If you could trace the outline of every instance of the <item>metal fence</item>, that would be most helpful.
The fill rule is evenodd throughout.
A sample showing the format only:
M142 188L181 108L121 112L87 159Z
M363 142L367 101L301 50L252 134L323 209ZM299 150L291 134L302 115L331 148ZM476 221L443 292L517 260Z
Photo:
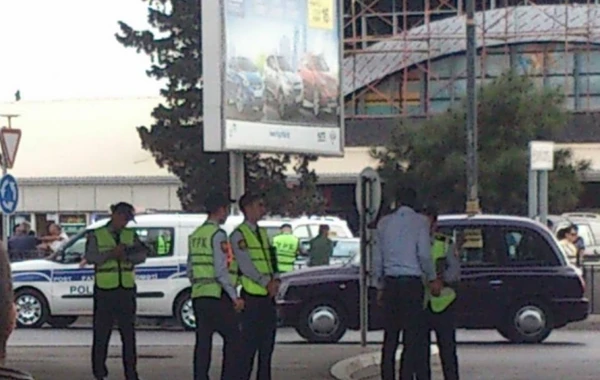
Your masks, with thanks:
M588 299L590 303L590 314L600 314L600 263L585 263L582 267L583 271L583 276L586 284L585 289L585 295Z

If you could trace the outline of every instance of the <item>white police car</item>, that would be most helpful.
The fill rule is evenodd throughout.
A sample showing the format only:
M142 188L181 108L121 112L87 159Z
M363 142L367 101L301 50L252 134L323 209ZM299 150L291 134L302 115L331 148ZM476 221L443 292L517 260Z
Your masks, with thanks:
M136 216L136 222L129 225L138 235L140 239L154 248L154 255L136 268L137 298L137 315L145 317L170 318L174 316L185 329L192 330L196 324L189 296L190 292L190 284L186 272L188 236L207 219L205 214L143 214ZM86 243L86 233L81 232L70 239L55 258L16 262L11 264L16 305L18 310L17 321L18 327L37 328L47 323L55 327L65 327L74 323L79 316L91 316L93 312L93 300L94 274L92 265L80 266ZM310 231L313 224L317 225L323 222L308 218L300 218L300 220L290 220L296 232ZM241 216L230 216L223 227L229 233L244 220ZM258 223L273 231L285 220L276 221L272 220ZM93 229L108 223L106 218L91 225L87 229ZM345 223L332 220L333 224Z

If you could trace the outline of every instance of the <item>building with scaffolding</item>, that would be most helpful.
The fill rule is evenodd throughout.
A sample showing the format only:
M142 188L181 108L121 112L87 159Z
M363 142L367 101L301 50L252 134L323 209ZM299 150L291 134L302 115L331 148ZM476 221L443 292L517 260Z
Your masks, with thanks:
M365 165L371 164L368 148L385 144L400 118L417 123L456 104L466 93L466 31L465 0L344 0L344 58L343 62L347 149L355 156L362 155ZM587 192L582 206L600 208L595 195L600 188L600 80L600 4L593 0L539 0L476 0L477 54L476 72L478 84L485 84L512 68L518 73L530 76L537 85L558 88L565 94L565 107L574 113L557 142L558 147L571 149L575 158L590 160L593 168L585 177ZM355 173L338 173L339 183L354 183Z
M349 119L392 117L428 116L446 110L464 96L466 89L465 31L464 0L354 0L346 1L345 28L344 93L346 97L346 114ZM558 87L565 92L565 107L576 112L600 109L600 6L594 1L544 1L545 6L533 1L486 0L477 2L477 76L480 84L486 84L510 68L521 74L530 75L538 86Z

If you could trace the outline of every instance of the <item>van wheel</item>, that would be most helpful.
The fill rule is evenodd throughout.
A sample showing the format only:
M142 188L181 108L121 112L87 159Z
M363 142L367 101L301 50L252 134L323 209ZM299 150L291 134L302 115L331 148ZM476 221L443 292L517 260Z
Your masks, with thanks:
M32 289L21 289L16 292L15 297L15 302L17 310L17 326L23 328L40 328L43 324L47 322L49 315L49 310L47 302L44 296L39 291Z
M549 336L553 329L553 319L551 311L544 303L537 301L528 301L519 303L510 308L506 318L505 325L498 329L499 333L515 343L541 343Z
M175 317L178 322L186 331L190 331L195 330L196 324L192 301L191 297L189 292L183 292L176 300L174 309Z
M337 302L332 300L316 300L307 304L305 308L301 311L296 328L299 335L307 340L311 343L336 343L341 339L347 330L347 325L346 323L347 317L345 309Z
M66 328L72 325L77 320L77 316L53 316L48 319L48 324L53 327L56 328Z

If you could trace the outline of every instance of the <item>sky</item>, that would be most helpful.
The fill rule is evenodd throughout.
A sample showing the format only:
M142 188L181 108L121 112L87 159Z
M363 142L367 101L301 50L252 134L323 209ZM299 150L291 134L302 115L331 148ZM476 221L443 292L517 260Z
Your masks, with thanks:
M20 89L22 100L62 100L66 99L147 96L158 96L160 85L157 81L146 76L145 70L150 67L150 59L145 55L136 53L134 49L122 47L113 36L119 30L117 22L123 21L135 28L143 29L147 27L146 3L141 0L5 0L0 2L0 102L13 101L15 92Z

